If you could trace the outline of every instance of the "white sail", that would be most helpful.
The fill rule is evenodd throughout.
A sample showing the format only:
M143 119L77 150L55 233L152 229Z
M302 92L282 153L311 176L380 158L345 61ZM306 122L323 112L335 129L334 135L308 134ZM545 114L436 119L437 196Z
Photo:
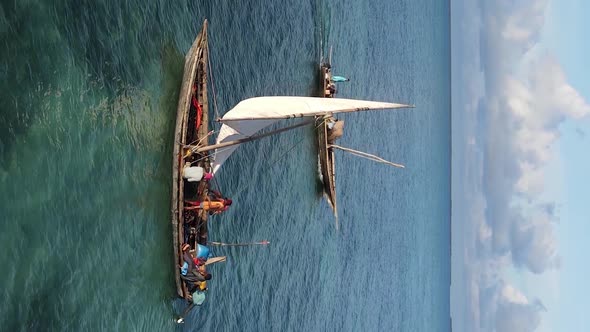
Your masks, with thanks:
M247 99L241 102L223 116L221 120L223 124L217 137L216 144L252 136L264 128L282 119L317 116L349 112L366 111L371 110L404 108L413 106L401 104L348 99L332 98L277 96L275 97L259 97ZM237 148L237 145L216 150L213 165L213 172L217 172L221 166Z

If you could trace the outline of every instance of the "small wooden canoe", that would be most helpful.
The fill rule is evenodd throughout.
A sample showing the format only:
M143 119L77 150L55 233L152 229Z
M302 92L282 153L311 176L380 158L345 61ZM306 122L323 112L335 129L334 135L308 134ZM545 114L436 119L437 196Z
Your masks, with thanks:
M326 118L322 116L323 117L316 117L316 125L318 145L318 153L320 173L323 185L323 191L327 201L332 209L337 220L336 182L335 179L335 160L333 148L330 148L328 140L328 122ZM330 98L334 96L332 93L329 93L328 87L331 83L331 66L329 62L322 62L320 65L320 82L321 94L323 97Z
M326 199L333 211L336 218L337 219L336 185L335 170L335 157L333 149L329 146L328 137L328 130L327 121L321 117L316 118L316 122L318 145L318 155L320 168L320 172L323 185L323 192Z
M207 21L205 20L201 31L197 37L185 58L184 74L178 103L173 152L172 194L171 203L171 220L173 232L173 240L175 280L178 295L188 300L190 295L180 277L179 265L183 264L181 245L188 242L194 249L197 243L207 244L207 215L205 211L199 210L184 211L184 200L203 200L208 193L209 186L206 181L190 182L183 178L183 170L186 163L209 170L210 166L207 153L187 153L186 146L196 144L207 145L209 128L207 88L208 56Z

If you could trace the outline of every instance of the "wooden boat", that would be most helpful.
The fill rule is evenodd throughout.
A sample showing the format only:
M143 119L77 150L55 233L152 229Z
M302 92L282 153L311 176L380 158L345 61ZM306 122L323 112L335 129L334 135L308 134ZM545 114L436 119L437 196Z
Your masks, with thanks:
M188 300L190 296L186 287L180 277L180 272L178 266L183 264L181 245L188 242L194 249L197 243L202 244L207 244L207 211L198 210L184 211L184 202L188 199L201 201L206 197L208 189L208 183L204 181L196 182L189 182L183 178L183 170L186 162L190 162L207 170L210 169L208 154L188 152L186 147L197 144L204 146L208 145L209 119L208 115L207 80L208 56L207 21L205 20L201 31L195 40L185 58L184 74L178 103L173 152L173 160L171 212L171 220L173 232L173 242L175 270L175 280L178 295Z
M338 216L336 196L335 158L334 150L331 146L331 142L328 141L329 132L328 123L328 119L319 116L316 120L316 124L318 147L318 158L320 169L321 180L323 184L323 193L335 216L337 225Z
M338 227L338 219L336 195L335 172L335 158L333 150L328 142L328 119L324 116L316 117L316 125L318 148L318 160L320 172L320 176L323 186L323 193L329 205L332 209L336 220L336 227ZM328 88L331 83L332 72L331 71L331 47L330 50L330 55L326 61L320 59L320 96L327 98L333 98L334 94Z
M335 149L339 149L371 160L388 164L392 166L403 168L405 166L387 161L377 156L359 151L342 147L335 144L335 140L341 136L344 128L344 121L336 119L331 113L326 115L316 116L315 123L317 135L319 172L323 187L323 194L333 211L335 218L336 228L338 228L338 214L336 192L336 182ZM327 61L320 59L320 95L325 98L334 98L336 93L332 77L331 54L331 47L330 50L330 55ZM400 105L394 108L414 107L410 105Z

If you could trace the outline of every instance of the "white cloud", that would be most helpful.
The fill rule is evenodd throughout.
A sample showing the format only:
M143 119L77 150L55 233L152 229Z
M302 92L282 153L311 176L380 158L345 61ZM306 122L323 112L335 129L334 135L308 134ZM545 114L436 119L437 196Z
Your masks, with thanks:
M540 325L541 319L541 313L546 310L543 304L537 299L531 300L515 287L507 283L503 280L499 279L496 283L484 288L479 285L478 295L475 297L479 299L479 328L485 331L508 332L534 331Z
M501 291L501 296L507 301L516 304L526 305L530 303L529 302L527 298L518 290L512 286L510 285L504 285L504 286Z
M580 118L590 114L590 107L572 87L568 84L560 67L552 58L545 56L529 66L530 75L527 80L519 80L512 72L496 75L502 82L496 94L486 96L486 119L487 125L486 136L481 139L485 141L484 182L483 189L489 207L486 216L486 221L491 229L494 242L494 250L501 254L511 252L516 264L526 268L535 273L541 273L547 268L556 267L556 246L552 220L557 216L546 211L535 211L544 191L546 175L545 166L555 158L555 143L559 137L559 125L567 118ZM535 222L528 221L533 218L541 218Z
M453 96L461 97L453 103L463 108L452 111L460 112L468 135L462 144L466 170L479 169L478 177L460 173L466 212L465 236L473 236L465 240L466 250L476 251L465 255L472 285L467 290L469 302L473 305L471 314L476 326L485 331L533 331L539 326L544 308L539 300L529 301L524 294L504 280L504 271L511 267L537 274L559 267L561 263L554 229L558 217L552 203L543 201L547 175L547 166L558 157L555 144L559 138L559 126L565 119L578 119L590 116L590 106L569 83L558 62L538 42L542 30L547 0L511 1L480 1L480 8L472 8L473 2L466 0L454 0L451 7L464 9L471 26L463 26L460 33L467 51L458 51L464 62L458 70L462 74L458 81L454 77ZM473 55L473 45L479 45L479 54ZM470 241L476 241L474 246L469 245ZM472 33L479 28L479 34Z
M498 306L495 321L495 330L499 332L522 332L533 331L540 325L541 319L540 313L545 310L541 303L537 302L530 304L524 304L510 301L504 298L502 298Z

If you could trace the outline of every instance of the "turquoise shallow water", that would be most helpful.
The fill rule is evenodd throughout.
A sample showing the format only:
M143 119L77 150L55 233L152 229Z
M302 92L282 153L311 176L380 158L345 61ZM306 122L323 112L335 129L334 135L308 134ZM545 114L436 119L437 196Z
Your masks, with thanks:
M239 3L140 1L64 2L57 4L42 1L2 4L0 14L1 57L0 70L0 199L1 286L0 321L3 330L221 330L225 331L310 330L347 331L440 331L449 330L450 117L449 4L407 0L360 3L354 1ZM235 200L230 212L212 221L210 239L227 242L270 240L269 248L214 248L216 254L229 256L228 262L214 267L207 302L191 314L183 326L176 326L171 319L182 303L174 300L169 204L171 164L170 157L178 89L182 75L183 57L206 17L210 22L210 49L218 109L223 112L243 98L261 95L310 95L313 91L320 46L333 45L333 63L336 73L351 77L352 82L338 86L341 97L415 103L418 107L412 110L346 116L346 132L339 144L373 153L408 166L402 171L339 153L337 167L341 230L336 233L331 212L317 191L317 170L313 132L306 128L244 146L226 163L218 178L222 190Z

